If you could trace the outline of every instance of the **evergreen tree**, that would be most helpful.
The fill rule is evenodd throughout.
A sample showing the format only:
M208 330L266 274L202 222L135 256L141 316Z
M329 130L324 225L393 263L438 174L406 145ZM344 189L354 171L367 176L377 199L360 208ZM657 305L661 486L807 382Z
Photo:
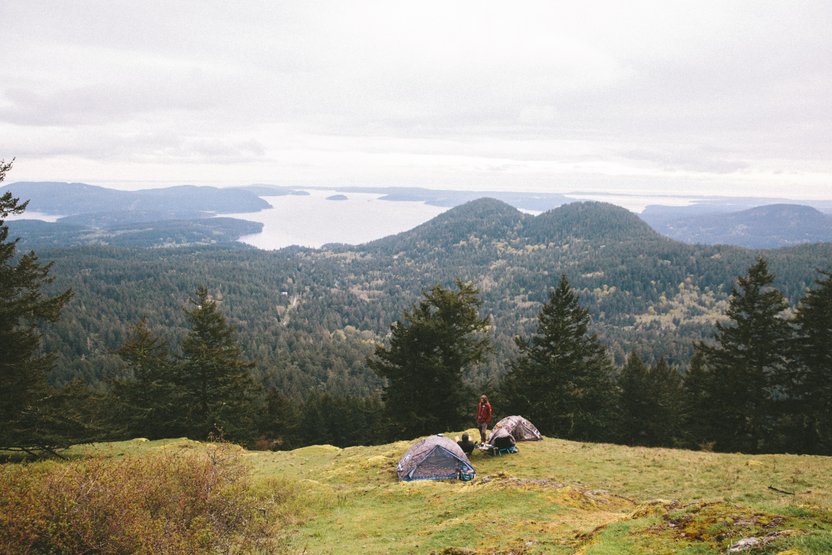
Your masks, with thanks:
M577 294L572 290L564 274L557 288L553 291L539 313L537 330L529 340L516 339L520 354L503 381L503 394L511 411L528 417L545 433L568 438L594 440L605 439L612 437L612 417L617 398L614 371L608 354L595 335L588 332L590 320L587 310L580 306Z
M682 424L681 420L683 396L682 378L679 373L662 358L652 367L646 366L635 353L631 353L621 372L619 379L621 394L620 408L621 438L626 444L652 446L671 446L680 442L682 437Z
M132 329L129 336L118 350L118 354L126 363L129 376L116 380L113 389L115 405L112 416L115 426L120 429L120 434L129 437L146 437L152 439L178 436L186 431L177 426L179 405L176 395L175 361L165 341L150 330L145 319L141 319Z
M760 258L749 269L747 275L738 278L738 286L733 288L729 302L727 323L718 323L714 344L699 343L697 347L711 376L707 383L706 396L716 411L701 415L710 438L715 441L717 449L756 452L776 449L781 439L782 426L780 401L784 398L787 384L787 357L790 335L789 324L782 314L789 307L782 293L771 285L775 278L769 273L766 259Z
M81 433L66 416L58 413L53 394L47 383L47 373L52 363L52 356L41 352L41 334L38 328L39 322L57 322L63 307L73 294L69 290L54 296L45 295L42 289L54 279L48 275L52 264L41 264L34 252L18 255L17 240L8 240L9 230L4 220L10 215L22 213L29 202L20 203L9 191L0 197L0 424L0 449L51 449L66 445L70 436L77 436ZM0 162L0 183L4 180L6 172L11 168L11 163Z
M832 454L832 272L821 272L824 278L816 281L818 287L809 291L801 300L795 315L794 322L796 333L792 353L796 363L796 380L791 390L795 401L793 412L797 414L801 429L799 449L805 452L828 455Z
M183 355L177 370L179 393L178 403L182 412L182 421L186 434L191 438L204 439L214 434L236 441L250 440L255 432L255 418L261 400L262 386L259 391L253 382L250 372L253 364L243 358L234 330L227 322L216 301L210 297L206 287L198 287L195 297L191 299L192 309L185 312L191 328L181 345Z
M689 447L696 447L706 450L711 450L714 446L711 423L718 422L720 412L712 400L711 395L715 388L713 374L705 365L702 350L696 350L692 358L688 370L685 374L683 382L682 424L685 434L684 442Z
M262 414L258 428L271 449L290 450L304 445L303 407L299 401L288 396L276 388L270 388L266 395L266 408Z
M490 339L482 334L488 327L488 318L481 318L478 313L481 302L476 288L471 284L456 280L456 291L437 286L424 293L424 297L391 326L388 346L378 345L368 364L378 375L386 380L383 396L385 411L394 437L412 437L456 429L470 422L467 418L475 402L473 394L464 382L464 373L483 360L490 347Z
M650 385L650 372L648 367L635 352L631 352L619 376L619 385L621 393L619 406L620 410L620 440L629 445L649 445L648 430L651 421L654 417L655 402L654 393Z
M665 446L673 446L681 443L683 439L683 407L684 393L683 380L679 372L673 367L669 365L665 359L661 358L655 365L650 368L650 389L654 392L655 406L653 410L653 419L648 424L648 445Z

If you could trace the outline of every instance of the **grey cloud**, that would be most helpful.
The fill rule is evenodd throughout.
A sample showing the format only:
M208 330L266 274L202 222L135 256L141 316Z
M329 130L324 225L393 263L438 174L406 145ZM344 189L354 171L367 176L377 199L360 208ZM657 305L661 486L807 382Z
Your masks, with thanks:
M211 96L209 83L202 87L195 78L183 76L173 79L162 79L151 81L140 81L131 83L105 82L80 87L39 90L8 88L2 93L7 105L0 108L0 120L18 125L51 126L85 126L123 121L142 114L164 112L189 111L202 111L219 105L220 100Z
M538 181L572 163L582 169L560 176L576 183L614 178L622 183L641 172L711 174L718 179L780 167L792 172L828 172L832 138L828 93L832 88L832 36L827 30L832 8L813 2L767 3L762 10L756 2L592 2L577 7L542 1L513 5L489 0L453 3L317 2L227 5L223 2L166 2L152 0L136 3L95 2L83 5L2 3L0 17L9 22L0 56L0 146L11 156L83 158L116 168L136 161L212 169L211 164L249 163L253 174L297 149L305 156L289 165L328 182L340 177L346 160L356 176L380 159L389 171L384 180L430 181L443 175L431 172L431 158L458 179L479 180L478 170L507 179L539 170ZM349 155L354 151L366 157L357 162ZM467 166L451 168L461 158Z
M749 168L749 163L743 160L731 158L729 154L718 149L706 147L684 147L675 149L663 148L645 148L625 150L621 152L622 156L631 160L651 162L663 169L671 171L688 171L721 174L729 174Z

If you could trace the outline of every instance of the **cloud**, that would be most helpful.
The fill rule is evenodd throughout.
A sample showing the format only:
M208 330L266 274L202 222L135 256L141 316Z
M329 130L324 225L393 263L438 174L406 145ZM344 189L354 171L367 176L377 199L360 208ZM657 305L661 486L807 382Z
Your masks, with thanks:
M686 171L716 174L728 174L747 169L751 166L747 161L731 158L730 154L719 149L701 147L686 146L679 148L657 147L652 149L644 148L622 151L622 157L629 160L650 162L657 167L670 171Z
M638 180L689 185L726 179L775 182L775 172L814 183L832 174L832 115L827 106L832 85L832 39L826 27L832 7L812 2L633 2L593 1L569 4L535 1L512 4L490 0L453 2L323 1L284 3L165 2L3 3L4 48L0 50L0 156L18 156L17 170L39 167L38 176L73 180L129 174L137 180L174 176L221 176L229 182L281 180L329 184L341 180L476 187L484 181L497 187L566 187L576 183L631 185ZM232 164L235 174L219 165Z

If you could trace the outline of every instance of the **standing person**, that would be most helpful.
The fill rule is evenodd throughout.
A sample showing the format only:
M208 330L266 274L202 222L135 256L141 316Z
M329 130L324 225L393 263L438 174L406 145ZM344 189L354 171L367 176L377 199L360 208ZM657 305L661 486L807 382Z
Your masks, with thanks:
M478 405L477 404L476 419L477 424L480 434L481 440L481 444L486 444L486 439L487 427L491 420L492 416L492 408L488 400L486 395L482 394L480 398Z

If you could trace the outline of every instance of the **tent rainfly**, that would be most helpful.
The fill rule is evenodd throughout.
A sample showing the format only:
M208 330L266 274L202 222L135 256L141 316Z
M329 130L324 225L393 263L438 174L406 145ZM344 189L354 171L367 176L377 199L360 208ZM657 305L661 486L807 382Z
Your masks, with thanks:
M495 429L499 427L504 428L513 436L516 441L535 441L542 440L542 436L536 427L529 421L523 417L518 415L508 416L502 419L494 425Z
M434 480L453 479L470 480L477 474L465 454L454 440L443 436L435 435L421 440L410 447L406 452L397 465L397 474L399 479L403 481L422 480Z

